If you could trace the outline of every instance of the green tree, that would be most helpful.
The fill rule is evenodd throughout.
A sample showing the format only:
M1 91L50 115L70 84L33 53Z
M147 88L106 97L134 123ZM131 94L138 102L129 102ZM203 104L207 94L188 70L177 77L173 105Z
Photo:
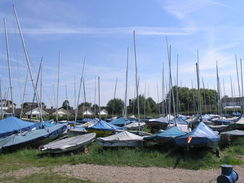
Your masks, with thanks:
M67 110L68 109L69 110L73 108L71 107L69 101L68 100L64 100L63 105L62 103L62 108L66 109Z
M169 98L170 98L171 106L171 112L173 112L173 98L170 92L172 92L172 89L173 89L174 98L175 102L175 106L176 112L178 111L179 113L183 112L183 113L187 112L191 112L192 113L198 110L198 93L197 89L190 89L186 87L178 87L174 86L174 87L168 92L166 101L167 105L169 102ZM200 96L201 108L203 113L215 112L217 103L216 102L217 96L217 92L216 90L208 89L200 89ZM179 96L179 102L178 100L177 102L176 92L178 88ZM177 109L177 103L178 101L179 106L177 111ZM170 97L171 95L171 99Z
M85 108L91 108L91 106L92 104L88 102L82 102L84 103L81 103L78 105L78 109Z
M139 95L139 102L140 114L145 114L143 113L147 114L156 113L157 111L157 105L155 101L150 97L146 99L143 95ZM128 112L130 113L137 114L138 109L137 104L137 98L133 98L135 99L130 99L129 107L128 108Z
M92 107L93 112L97 114L99 111L99 106L97 104L93 104Z
M107 110L109 114L113 114L112 113L114 114L121 115L124 108L124 102L120 99L115 98L115 99L110 100L107 104Z

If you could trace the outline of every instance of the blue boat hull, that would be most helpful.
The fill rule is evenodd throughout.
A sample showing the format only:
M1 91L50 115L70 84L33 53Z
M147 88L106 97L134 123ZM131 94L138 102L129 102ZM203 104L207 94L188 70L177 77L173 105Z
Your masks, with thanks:
M26 135L13 135L0 140L0 152L7 152L16 150L21 148L28 147L38 147L43 144L47 143L57 138L58 137L66 130L67 126L65 125L56 125L58 126L51 127L44 129L40 129L26 133Z

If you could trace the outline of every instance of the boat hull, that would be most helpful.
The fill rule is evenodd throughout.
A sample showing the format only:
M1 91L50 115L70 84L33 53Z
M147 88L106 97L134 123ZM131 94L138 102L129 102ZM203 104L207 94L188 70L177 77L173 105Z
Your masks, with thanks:
M104 147L136 147L141 146L143 145L143 141L140 141L133 140L129 141L108 141L110 142L102 141L98 141L99 144Z
M24 134L22 138L22 135L13 135L0 140L0 151L3 152L13 151L19 149L26 147L38 147L43 144L47 143L57 138L66 130L67 126L65 125L60 125L54 129L52 129L52 127L46 129L51 129L51 131L49 131L45 129L37 129L42 131L46 130L47 132L45 133L39 133L40 131L34 131L28 132L25 136ZM15 138L20 138L20 140L15 141ZM37 132L39 134L34 134Z
M81 135L64 139L53 142L50 143L40 147L39 149L45 153L52 153L56 154L57 153L61 153L73 151L81 149L85 147L89 144L93 142L96 136L96 134L95 133L91 133L89 134Z

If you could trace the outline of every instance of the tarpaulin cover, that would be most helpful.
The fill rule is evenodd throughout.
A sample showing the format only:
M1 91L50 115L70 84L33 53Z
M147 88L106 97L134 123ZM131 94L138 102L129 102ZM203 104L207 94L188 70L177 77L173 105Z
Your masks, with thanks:
M183 136L177 137L175 140L176 144L184 146L188 144L195 145L202 145L207 144L213 142L218 142L220 139L220 137L211 129L202 122L200 122L198 126L191 132ZM189 138L191 138L190 142L189 143Z
M27 145L31 143L33 143L40 139L46 138L53 135L60 135L66 129L66 125L61 124L57 124L55 125L50 127L46 127L42 129L38 129L27 132L25 132L22 134L13 135L0 139L0 149L5 148L6 148L17 145Z
M132 122L127 120L126 120L122 117L119 118L114 120L110 122L110 124L117 125L124 125L125 124L126 125Z
M31 123L31 122L24 121L13 116L12 116L4 119L0 120L0 138L5 137L18 132L29 130L33 128L39 126L35 123Z
M98 140L103 141L124 141L137 140L142 141L143 139L143 137L139 136L129 132L125 131L123 132L117 133L117 134L102 138L98 138Z
M110 131L123 130L124 128L116 126L117 125L110 124L102 120L98 121L97 123L87 129L92 129L106 131Z
M173 138L184 135L187 133L182 131L177 127L173 127L169 129L164 131L163 132L152 136L146 137L143 138L146 140L160 139L169 138Z

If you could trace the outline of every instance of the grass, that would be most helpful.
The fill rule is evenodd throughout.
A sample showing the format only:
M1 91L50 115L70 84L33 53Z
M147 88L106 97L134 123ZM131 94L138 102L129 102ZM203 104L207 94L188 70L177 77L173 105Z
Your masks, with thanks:
M44 183L48 182L57 183L92 183L91 181L78 179L70 177L65 176L61 176L54 173L45 173L41 172L43 173L38 173L30 175L31 176L26 176L21 178L17 178L12 176L13 177L4 177L0 178L0 182L7 182L24 183Z
M242 139L227 147L221 149L220 158L218 158L210 149L199 149L186 152L182 149L179 149L171 145L157 146L158 145L149 144L143 147L133 148L103 148L96 143L94 143L89 146L89 152L85 154L80 152L64 154L54 155L43 154L36 149L24 149L14 152L6 154L0 154L0 172L6 172L16 170L25 167L47 167L68 164L79 164L84 163L91 164L108 165L125 166L123 165L147 167L153 166L162 167L168 167L194 169L205 169L218 167L222 164L226 164L239 165L243 163L241 159L244 157L244 140Z

